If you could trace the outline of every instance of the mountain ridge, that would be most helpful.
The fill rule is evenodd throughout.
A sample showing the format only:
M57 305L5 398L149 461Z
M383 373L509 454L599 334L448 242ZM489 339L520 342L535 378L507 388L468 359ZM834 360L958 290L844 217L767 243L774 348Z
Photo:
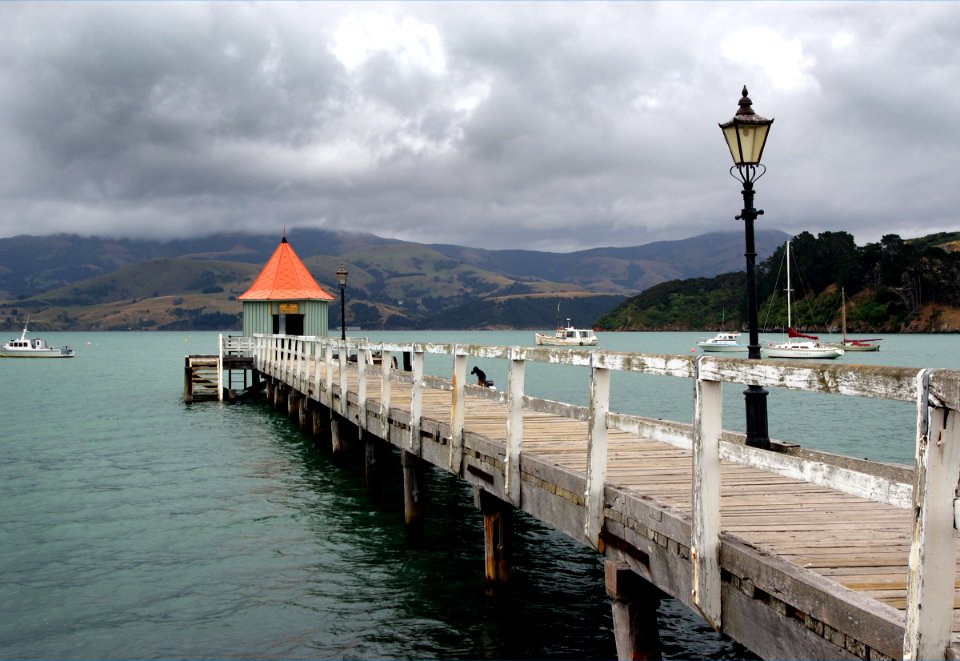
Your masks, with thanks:
M564 309L585 325L621 301L658 283L700 273L742 269L742 236L737 232L710 233L687 239L622 248L602 246L564 254L527 250L490 250L451 245L430 245L340 231L303 229L287 232L287 239L321 285L334 295L338 290L333 275L341 262L348 268L348 322L365 328L474 327L517 325L552 327L558 301L567 300ZM240 305L230 300L243 292L278 245L280 237L267 234L222 233L169 241L106 238L64 234L43 237L24 235L0 240L0 326L16 327L27 312L36 328L189 328L191 324L228 320L231 327L239 327ZM758 253L769 255L788 237L784 232L766 231L757 233ZM339 306L330 306L330 325L339 324ZM157 268L156 260L168 260L165 268ZM181 314L172 317L168 308L176 308ZM140 283L132 290L126 281Z

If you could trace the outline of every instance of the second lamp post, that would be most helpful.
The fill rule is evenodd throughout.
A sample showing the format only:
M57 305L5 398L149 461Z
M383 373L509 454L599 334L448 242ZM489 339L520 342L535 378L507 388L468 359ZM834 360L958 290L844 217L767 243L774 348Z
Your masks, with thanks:
M345 340L345 290L348 272L345 269L342 262L336 272L336 278L340 289L341 307L341 340Z
M742 182L744 207L740 215L735 218L744 220L749 337L748 358L759 360L761 356L758 333L758 299L755 272L754 220L764 212L754 208L754 182L765 174L766 168L760 162L766 139L773 120L763 118L755 113L745 85L736 115L729 121L720 125L734 162L729 172L732 176ZM746 413L746 445L769 450L770 445L766 398L768 393L762 386L750 385L744 393Z

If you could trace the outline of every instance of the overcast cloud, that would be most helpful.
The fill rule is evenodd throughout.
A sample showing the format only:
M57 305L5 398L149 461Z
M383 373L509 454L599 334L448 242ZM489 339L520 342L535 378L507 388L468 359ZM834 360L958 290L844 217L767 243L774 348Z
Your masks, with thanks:
M757 184L758 227L791 231L846 230L862 244L893 232L906 237L960 229L960 2L571 2L303 3L0 3L0 235L65 233L168 238L231 230L273 232L304 226L363 232L426 243L567 251L598 246L627 246L739 228L740 184L727 174L731 161L717 124L733 116L744 83L759 114L776 119L763 157L769 171Z

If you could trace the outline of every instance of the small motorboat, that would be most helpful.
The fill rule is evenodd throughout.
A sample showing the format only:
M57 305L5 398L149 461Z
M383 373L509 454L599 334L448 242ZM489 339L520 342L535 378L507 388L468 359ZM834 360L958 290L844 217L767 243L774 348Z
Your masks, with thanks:
M746 352L749 348L748 344L740 343L741 332L730 332L720 331L715 337L704 340L698 341L697 345L703 352Z
M75 351L68 346L60 347L50 347L43 338L27 339L28 328L26 323L20 337L4 343L0 349L0 357L33 358L69 358L75 356Z

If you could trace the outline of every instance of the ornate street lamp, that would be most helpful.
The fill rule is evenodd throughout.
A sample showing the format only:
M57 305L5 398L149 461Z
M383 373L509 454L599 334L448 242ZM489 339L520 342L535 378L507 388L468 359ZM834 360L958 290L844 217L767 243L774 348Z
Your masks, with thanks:
M340 289L341 297L341 340L345 340L345 290L348 272L345 269L342 262L336 272L336 278Z
M744 86L738 109L732 120L720 125L734 162L730 170L730 175L742 182L744 207L737 219L744 220L745 231L748 316L749 333L748 358L757 360L761 358L758 333L758 305L755 272L754 220L765 212L754 208L754 182L765 174L766 168L760 162L766 139L773 121L757 115L753 110L746 86ZM746 412L746 445L769 450L770 444L767 419L767 391L760 386L750 385L744 392Z

